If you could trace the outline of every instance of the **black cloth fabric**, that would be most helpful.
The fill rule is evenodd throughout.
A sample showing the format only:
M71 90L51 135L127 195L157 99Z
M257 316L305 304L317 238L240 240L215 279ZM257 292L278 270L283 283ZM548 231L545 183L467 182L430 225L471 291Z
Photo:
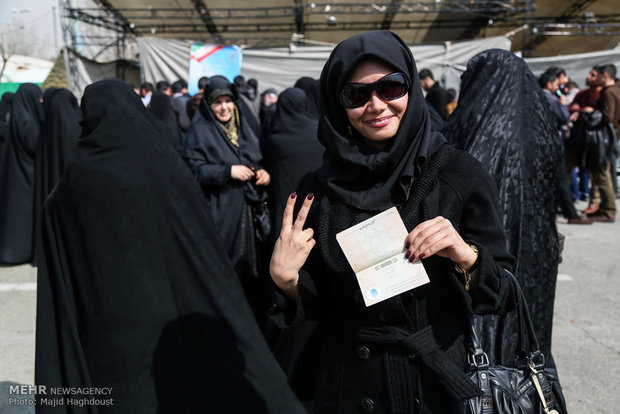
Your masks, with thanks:
M2 153L3 159L0 163L1 168L0 175L0 263L14 264L29 262L32 257L34 208L35 155L41 126L43 121L43 107L41 103L41 89L34 84L26 83L20 86L14 98L9 125L9 135Z
M298 88L288 88L280 94L271 128L261 139L261 150L264 155L263 165L270 173L272 178L269 187L269 201L274 227L273 235L274 239L278 237L280 231L284 209L289 195L299 189L299 184L303 177L317 169L321 166L324 149L318 140L317 135L318 121L312 117L304 91Z
M250 105L246 100L241 97L236 87L235 88L233 84L232 90L235 97L235 101L240 110L244 115L245 122L252 132L256 137L260 137L262 132L261 123L258 117L254 113ZM204 96L207 96L206 92Z
M6 141L8 140L9 130L9 124L12 104L15 94L11 92L5 92L0 100L0 175L4 167L2 167L4 158L3 153L5 146Z
M180 151L182 147L183 136L172 105L172 101L170 97L161 91L153 92L148 108L149 112L161 123L161 127L165 136L168 137L174 148Z
M447 117L447 111L446 107L449 101L448 98L447 90L441 87L438 82L435 82L433 86L427 91L427 94L425 99L427 103L435 109L441 118L441 119L445 120Z
M245 85L238 89L238 97L244 101L254 118L258 120L260 108L260 100L257 95L255 89L247 85Z
M448 140L457 148L466 150L482 163L484 169L492 176L499 193L499 206L508 241L508 249L516 259L515 274L527 300L538 340L544 354L550 357L553 313L559 254L555 215L556 190L559 185L559 172L563 170L561 146L554 116L532 73L522 59L507 51L490 50L480 53L471 59L463 76L458 106L443 132ZM497 336L501 339L500 350L504 355L502 363L510 365L514 362L513 345L517 334L507 322L507 327Z
M430 154L445 141L440 135L431 133L431 124L422 93L414 60L408 47L401 39L387 31L376 31L369 35L355 36L339 44L328 60L321 74L319 95L321 114L318 137L327 150L324 163L318 173L318 179L330 192L344 203L366 210L383 210L404 201L411 179ZM385 61L410 79L409 103L397 134L391 141L385 151L377 152L356 136L356 131L352 128L353 135L349 136L349 124L344 107L340 106L338 94L356 66L368 56L375 56ZM384 47L392 43L395 47Z
M111 387L111 394L97 399L112 399L113 405L102 404L78 406L65 404L55 408L38 404L37 413L272 413L304 413L303 409L286 384L286 380L262 338L248 307L241 298L243 293L218 238L202 193L186 166L155 125L138 97L128 85L116 80L104 80L87 86L82 103L84 133L78 144L76 156L45 205L42 217L45 260L40 263L38 278L35 383L49 387ZM87 399L82 395L75 395L78 402Z
M183 102L170 96L166 95L168 98L172 107L178 126L183 132L187 130L191 122L187 113L186 106Z
M397 206L408 232L421 222L439 216L449 219L465 240L479 247L479 294L475 300L465 289L463 279L450 260L436 256L421 260L430 278L430 283L368 307L364 303L356 278L336 240L336 234L382 211L386 206L381 202L395 193L383 179L375 191L385 193L353 200L354 189L340 190L324 179L325 169L321 169L306 187L317 196L308 217L308 227L314 228L316 244L300 273L298 303L289 302L279 293L272 315L273 321L287 330L306 320L320 320L325 336L319 362L315 398L315 413L348 413L371 409L378 413L448 413L455 401L478 391L463 374L467 363L465 339L468 312L485 313L504 313L515 305L513 286L503 269L511 269L513 260L505 248L506 244L497 206L497 195L492 182L476 160L464 152L455 150L442 143L441 135L432 135L412 53L398 36L386 30L357 35L340 43L334 50L323 71L320 93L325 106L337 101L338 80L355 68L347 65L358 57L378 57L403 71L412 81L408 107L394 140L384 151L374 150L374 159L386 159L398 147L407 159L406 166L394 160L384 173L386 177L396 176L391 185L401 192L400 172L407 168L415 178L404 195L386 207ZM348 151L345 146L346 112L334 104L323 113L319 128L323 123L322 138L332 163L342 157L359 158L361 146L355 137L349 137ZM369 174L360 179L358 187L363 194L376 177Z
M320 115L319 104L319 80L309 77L301 77L295 83L294 87L302 89L306 95L307 106L308 110L313 118L318 119Z
M260 189L251 181L242 182L231 178L231 166L241 164L251 168L261 169L262 159L258 138L249 126L242 108L238 108L241 117L238 138L239 148L235 147L227 137L220 123L214 115L204 97L199 106L199 112L186 133L182 156L193 172L209 203L209 212L223 240L226 251L231 259L240 279L258 277L257 255L252 221L250 214L250 204L266 200L266 192ZM207 98L213 90L220 89L233 90L232 85L224 77L212 77L206 85L204 94ZM239 102L235 97L234 102Z
M13 100L15 96L15 93L9 92L5 92L2 96L0 100L0 122L8 122L10 118L10 114Z
M277 91L271 88L262 92L260 96L261 99L259 113L259 118L261 126L263 131L270 128L271 119L275 113L275 103L267 105L266 96L269 94L273 94L277 96Z
M434 131L440 131L443 127L445 123L445 121L435 108L427 102L427 108L429 113L431 125L431 130Z
M7 138L9 130L9 123L12 104L15 94L11 92L5 92L2 96L0 103L0 163L2 159L2 148ZM0 172L1 170L1 163L0 165Z
M36 263L40 248L40 222L39 217L42 205L55 186L66 169L74 154L78 139L81 133L81 112L77 100L71 91L64 89L55 89L48 94L49 87L45 94L44 107L44 122L42 126L36 153L35 186L35 193L34 250L32 260Z

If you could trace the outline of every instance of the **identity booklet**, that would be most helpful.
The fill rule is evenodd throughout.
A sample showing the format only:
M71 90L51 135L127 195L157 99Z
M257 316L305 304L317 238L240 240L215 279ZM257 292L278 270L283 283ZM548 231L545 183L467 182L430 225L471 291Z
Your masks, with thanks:
M408 233L396 206L341 232L336 235L337 240L356 275L366 306L372 305L425 284L430 281L421 261L412 263L404 256L405 250L404 244Z

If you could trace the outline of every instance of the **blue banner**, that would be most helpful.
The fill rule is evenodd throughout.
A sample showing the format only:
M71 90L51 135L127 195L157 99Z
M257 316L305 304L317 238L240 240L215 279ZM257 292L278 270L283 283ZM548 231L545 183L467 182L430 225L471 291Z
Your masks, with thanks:
M237 46L231 46L208 44L194 42L190 48L190 57L188 87L188 94L195 95L198 91L198 80L204 76L210 77L216 75L220 75L225 77L231 82L241 73L242 50Z

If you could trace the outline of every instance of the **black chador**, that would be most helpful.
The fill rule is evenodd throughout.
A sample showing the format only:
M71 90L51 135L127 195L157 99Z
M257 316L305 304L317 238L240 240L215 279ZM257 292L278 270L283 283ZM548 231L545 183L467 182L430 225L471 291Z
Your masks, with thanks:
M41 91L39 87L33 84L26 83L20 86L13 100L8 135L2 151L2 159L0 163L0 263L13 264L29 262L32 256L34 209L35 154L41 126L43 121L43 107L41 103Z
M480 53L471 59L463 76L458 106L443 131L449 142L459 149L466 150L479 160L498 187L500 209L510 251L516 259L515 275L522 288L528 304L541 350L552 364L550 353L555 291L559 258L557 232L555 222L556 191L560 177L558 173L563 166L561 144L547 100L538 86L536 79L522 59L509 52L495 49ZM510 322L515 315L509 315L497 344L504 364L513 364L517 332ZM494 328L484 332L495 332ZM494 342L488 337L487 343Z
M42 233L44 258L39 265L38 284L35 383L52 387L112 387L113 405L102 404L51 408L38 404L37 413L302 413L303 409L286 384L286 379L270 353L243 298L243 293L214 229L204 197L188 168L156 126L138 97L128 85L116 80L104 80L88 86L82 99L83 133L78 142L75 158L44 205Z
M73 156L81 130L80 122L81 118L81 112L77 101L72 92L66 89L49 88L44 93L44 107L45 119L40 134L36 156L35 183L35 219L34 224L35 232L34 236L35 240L33 256L33 262L37 261L40 250L40 223L39 216L42 205L59 180Z
M255 240L250 215L250 203L266 198L266 194L250 181L240 181L231 178L231 165L243 165L257 170L261 168L262 158L257 137L250 127L244 112L237 104L236 92L228 80L222 77L212 77L206 85L204 95L199 107L199 116L195 116L193 121L186 133L182 155L202 188L209 203L208 210L224 242L224 246L241 280L258 276ZM234 117L228 122L230 128L226 129L218 120L210 108L208 98L220 94L230 96L234 99L236 109Z
M274 225L274 239L279 235L284 208L288 197L291 192L299 190L298 185L301 179L321 166L324 149L317 139L318 120L313 118L304 91L298 88L289 88L281 93L276 104L276 110L270 128L261 138L261 150L264 155L264 166L270 172L272 179L269 188L269 197Z
M164 135L168 137L174 148L180 151L182 142L182 134L173 109L170 97L161 91L156 91L152 96L148 108L149 112L157 119Z

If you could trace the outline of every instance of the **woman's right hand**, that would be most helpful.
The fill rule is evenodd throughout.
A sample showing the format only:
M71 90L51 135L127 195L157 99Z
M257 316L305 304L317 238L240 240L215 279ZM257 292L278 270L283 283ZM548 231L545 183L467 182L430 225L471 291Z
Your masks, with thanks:
M255 174L253 170L248 167L244 165L231 165L231 178L241 181L246 181L252 178Z
M278 287L290 300L297 302L299 293L298 289L299 273L316 242L313 238L314 231L311 228L303 229L310 207L312 204L314 196L310 194L305 198L302 206L294 222L293 221L293 214L296 198L296 193L292 193L288 200L284 211L281 231L275 245L270 264L270 273L274 282Z

